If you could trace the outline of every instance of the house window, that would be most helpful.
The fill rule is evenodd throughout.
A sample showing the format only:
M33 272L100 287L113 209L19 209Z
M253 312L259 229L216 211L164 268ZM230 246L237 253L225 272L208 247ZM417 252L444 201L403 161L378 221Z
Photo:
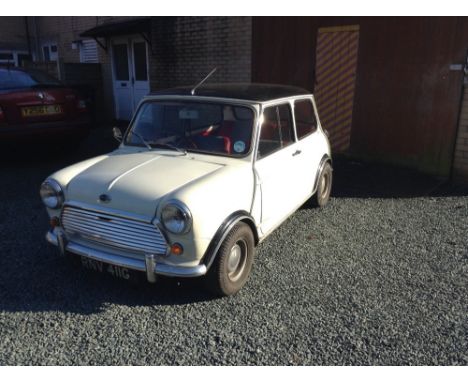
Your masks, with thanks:
M54 43L47 43L42 45L43 57L44 61L57 61L58 55L58 48L56 44Z
M134 54L133 59L134 57L134 63L135 79L138 81L147 81L147 65L146 42L135 42L133 45Z
M49 46L43 46L43 49L44 61L50 61L50 50Z
M0 52L0 67L2 66L6 66L11 65L15 66L16 64L14 57L12 53L2 52Z
M83 63L99 63L97 44L95 40L82 40L79 46L80 46L80 62Z
M23 66L23 61L32 61L32 56L27 53L23 51L0 51L0 66Z
M33 60L33 56L27 53L18 53L17 56L17 66L22 67L26 66L25 65L24 62L32 62Z
M5 60L13 61L14 59L14 57L12 53L0 53L0 60L4 61Z

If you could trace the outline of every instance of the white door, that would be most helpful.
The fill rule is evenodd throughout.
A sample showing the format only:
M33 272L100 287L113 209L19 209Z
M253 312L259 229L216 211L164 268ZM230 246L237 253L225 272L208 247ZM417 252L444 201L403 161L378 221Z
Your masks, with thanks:
M298 163L301 159L301 154L295 139L291 108L289 103L264 108L263 119L259 139L257 157L255 164L255 168L260 185L261 193L261 230L264 235L274 228L296 208L300 206L303 192L301 188L301 176Z
M147 45L145 41L143 40L132 39L131 43L132 49L132 53L131 57L132 65L133 103L134 111L142 98L149 93L150 88L149 84L148 71L148 62Z
M112 40L112 58L113 76L116 119L130 120L135 109L142 97L146 95L150 90L148 74L148 62L147 45L145 41L140 38L132 37L125 37Z
M113 84L114 82L114 95L116 118L123 120L130 120L133 111L132 88L130 69L131 65L128 50L128 43L124 39L119 41L113 41L112 48Z

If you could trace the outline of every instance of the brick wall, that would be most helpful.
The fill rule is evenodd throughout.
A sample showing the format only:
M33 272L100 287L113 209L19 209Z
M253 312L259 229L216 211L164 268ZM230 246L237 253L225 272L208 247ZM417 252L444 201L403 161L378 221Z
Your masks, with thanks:
M468 75L465 80L465 84L461 110L460 114L458 130L455 150L453 168L453 178L455 182L464 183L468 184Z
M251 82L251 38L252 22L251 17L153 17L152 22L152 53L153 59L150 68L151 86L152 90L181 85L190 85L198 82L215 67L219 69L209 81L213 82Z
M97 26L98 18L93 16L78 17L74 16L43 16L41 17L35 17L35 20L37 27L35 31L37 34L36 38L39 45L39 50L41 49L41 45L47 42L53 42L57 44L58 52L58 57L65 62L80 62L80 54L78 48L72 49L72 41L79 40L81 39L79 34L85 30Z
M26 33L25 18L21 16L10 16L8 17L1 17L0 28L0 49L27 49L27 40Z

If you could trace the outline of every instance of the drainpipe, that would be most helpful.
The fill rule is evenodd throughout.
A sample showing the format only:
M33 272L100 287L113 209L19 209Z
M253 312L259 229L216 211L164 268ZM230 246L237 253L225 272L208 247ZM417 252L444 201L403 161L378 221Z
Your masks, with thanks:
M41 60L41 54L39 40L39 36L38 32L36 16L29 16L31 17L31 21L32 31L34 35L35 53L34 61L35 60Z
M32 60L31 42L29 27L28 18L27 16L24 16L25 27L26 31L27 45L28 49L28 53L31 58L31 62Z

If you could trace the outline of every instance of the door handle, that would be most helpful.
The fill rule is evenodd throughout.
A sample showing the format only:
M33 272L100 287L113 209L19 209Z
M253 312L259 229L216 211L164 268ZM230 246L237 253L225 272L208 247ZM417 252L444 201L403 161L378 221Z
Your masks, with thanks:
M302 151L301 150L297 150L291 155L294 156L301 154Z

